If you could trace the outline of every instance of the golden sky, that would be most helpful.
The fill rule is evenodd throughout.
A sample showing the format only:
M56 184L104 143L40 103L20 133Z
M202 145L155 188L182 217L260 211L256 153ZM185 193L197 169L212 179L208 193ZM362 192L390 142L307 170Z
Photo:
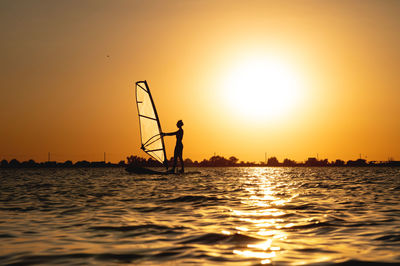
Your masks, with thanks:
M265 155L302 161L309 157L355 159L360 155L368 160L400 159L400 1L122 1L0 1L0 66L0 159L46 160L49 151L53 160L102 160L105 151L108 159L115 163L131 154L145 156L140 150L139 131L133 84L139 80L148 80L164 131L173 131L177 120L184 120L184 157L199 160L218 154L226 157L234 155L244 161L263 161ZM174 137L168 137L168 157L173 155Z

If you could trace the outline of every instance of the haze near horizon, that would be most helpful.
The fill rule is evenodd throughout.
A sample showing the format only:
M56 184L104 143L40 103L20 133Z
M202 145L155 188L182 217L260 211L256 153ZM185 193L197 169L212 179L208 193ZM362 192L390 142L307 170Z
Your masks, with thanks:
M350 160L360 155L368 160L400 159L400 104L400 50L399 19L400 3L395 1L359 1L333 2L311 1L282 2L265 1L113 1L1 1L0 6L0 27L2 31L0 71L0 118L3 123L0 133L0 159L12 159L45 161L49 151L55 161L82 160L101 161L106 151L108 161L116 162L131 154L145 156L140 150L139 128L134 93L135 81L148 80L164 132L174 131L177 119L184 120L184 157L199 160L213 155L234 156L246 161L263 161L265 155L302 161L309 157ZM173 155L174 139L169 137L166 141L168 158Z

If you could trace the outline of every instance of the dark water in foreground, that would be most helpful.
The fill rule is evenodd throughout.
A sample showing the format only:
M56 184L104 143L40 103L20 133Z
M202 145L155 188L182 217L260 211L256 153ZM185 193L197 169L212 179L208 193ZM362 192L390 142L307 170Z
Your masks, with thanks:
M0 265L28 265L35 264L93 265L140 264L146 265L221 264L253 265L262 264L284 265L315 264L355 265L361 262L387 263L400 264L400 169L380 168L219 168L207 169L188 169L200 172L178 176L138 176L126 174L123 169L19 170L0 170Z

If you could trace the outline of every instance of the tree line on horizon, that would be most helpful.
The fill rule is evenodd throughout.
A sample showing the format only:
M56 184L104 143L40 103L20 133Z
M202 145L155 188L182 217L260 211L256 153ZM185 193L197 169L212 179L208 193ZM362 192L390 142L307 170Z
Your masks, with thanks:
M281 162L275 157L268 158L267 162L250 162L241 161L234 156L227 158L221 156L215 155L208 159L204 159L201 161L192 161L189 157L184 160L185 167L233 167L237 166L242 167L261 166L280 167L280 166L287 167L342 167L347 166L351 167L358 166L400 166L400 161L389 160L384 162L368 161L362 159L350 160L346 161L338 159L334 161L328 161L328 159L319 160L319 159L312 157L308 158L305 162L299 162L286 158ZM160 166L159 162L151 158L147 159L136 156L131 156L127 158L129 163L144 167L151 167ZM172 156L168 162L171 166L173 162Z
M233 156L227 158L216 155L201 161L192 161L189 157L184 160L185 167L251 167L255 166L262 167L345 167L380 166L387 166L391 167L396 166L400 166L400 161L389 160L384 162L368 161L364 159L350 160L346 161L338 159L334 161L328 161L328 159L324 159L320 160L313 157L308 158L305 162L298 162L286 158L281 162L275 157L268 158L267 162L250 162L240 161L237 157ZM3 159L0 163L0 168L84 168L113 167L125 167L129 165L132 165L140 167L163 167L160 163L152 158L145 158L137 156L129 156L126 161L122 160L118 163L114 163L101 161L91 162L85 160L74 163L69 160L62 162L50 161L38 163L31 159L31 160L20 162L15 159L8 161ZM173 159L172 156L168 162L169 166L173 164Z

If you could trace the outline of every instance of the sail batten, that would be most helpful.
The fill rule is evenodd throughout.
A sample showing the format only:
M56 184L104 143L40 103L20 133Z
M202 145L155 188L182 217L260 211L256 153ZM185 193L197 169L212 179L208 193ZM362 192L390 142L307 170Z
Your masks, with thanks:
M137 81L136 84L136 100L138 112L140 128L141 142L141 146L142 150L155 159L167 167L165 147L163 138L161 135L161 126L157 112L151 94L150 90L146 81Z
M158 121L157 120L156 118L148 117L149 116L141 115L139 114L140 117L148 118L149 119Z

